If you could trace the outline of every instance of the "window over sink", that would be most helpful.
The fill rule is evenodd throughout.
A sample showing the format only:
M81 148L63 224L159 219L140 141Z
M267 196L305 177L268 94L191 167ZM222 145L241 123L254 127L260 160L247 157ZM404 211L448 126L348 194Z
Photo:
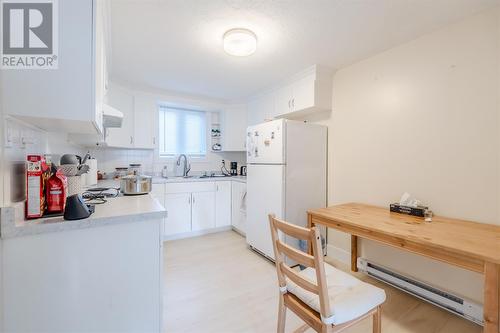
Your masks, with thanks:
M191 157L197 158L202 158L206 156L207 150L207 113L203 111L193 110L159 105L159 153L160 157L173 157L180 154L185 154Z

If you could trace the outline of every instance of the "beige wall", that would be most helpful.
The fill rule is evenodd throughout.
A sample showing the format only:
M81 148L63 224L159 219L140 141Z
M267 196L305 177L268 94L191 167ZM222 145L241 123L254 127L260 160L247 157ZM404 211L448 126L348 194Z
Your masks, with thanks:
M354 201L387 206L407 191L429 205L437 214L495 224L500 224L499 167L500 138L499 133L499 43L500 39L499 10L490 10L340 70L335 74L333 84L333 112L324 119L319 115L312 119L329 125L329 204ZM482 277L476 274L363 241L361 254L378 262L469 298L482 302ZM329 239L331 254L343 258L347 257L350 245L348 235L332 232Z

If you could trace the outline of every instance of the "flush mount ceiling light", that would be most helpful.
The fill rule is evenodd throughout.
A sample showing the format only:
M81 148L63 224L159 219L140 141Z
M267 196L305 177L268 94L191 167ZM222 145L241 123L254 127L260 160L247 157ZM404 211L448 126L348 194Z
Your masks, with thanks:
M247 29L238 28L229 30L225 33L223 37L224 51L229 54L235 56L248 56L252 54L256 51L257 45L257 36L251 31Z

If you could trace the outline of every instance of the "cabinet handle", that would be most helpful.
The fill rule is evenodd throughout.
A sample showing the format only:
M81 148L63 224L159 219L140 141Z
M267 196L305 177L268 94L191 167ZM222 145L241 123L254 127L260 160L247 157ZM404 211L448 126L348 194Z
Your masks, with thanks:
M192 203L195 204L195 198L193 195L192 199Z
M156 143L156 139L157 138L153 137L153 145L157 144Z
M289 99L288 104L289 110L291 107L291 99L290 101Z
M218 184L216 184L216 190L218 193L219 189Z
M292 107L294 110L294 97L292 100Z
M130 136L130 144L133 144L133 138L134 137Z
M189 196L188 199L188 203L191 204L191 196Z

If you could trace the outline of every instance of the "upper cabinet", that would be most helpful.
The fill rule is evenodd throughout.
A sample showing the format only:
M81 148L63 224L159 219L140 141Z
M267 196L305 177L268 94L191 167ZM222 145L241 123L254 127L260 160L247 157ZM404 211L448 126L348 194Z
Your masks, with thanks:
M272 91L262 94L250 101L249 105L248 120L248 124L252 125L276 118L294 118L306 115L315 112L331 110L332 106L332 82L333 72L326 68L318 66L312 66L306 70L295 75L284 84Z
M129 92L112 84L106 97L106 102L113 107L121 111L123 114L122 126L119 128L106 128L104 138L105 145L110 147L129 148L134 148L134 96L128 93Z
M102 115L99 105L105 89L105 56L103 25L102 1L76 0L72 1L58 1L58 69L14 69L4 70L2 74L3 104L3 111L7 114L25 121L45 130L72 133L84 133L93 134L102 132Z
M123 115L122 127L118 128L107 128L105 131L104 144L109 147L124 148L147 149L154 149L156 142L156 129L154 125L156 123L157 107L155 99L149 95L135 94L118 86L112 85L107 95L106 99L107 103L121 111Z
M135 95L134 98L134 135L133 140L134 148L147 149L154 149L156 142L156 131L155 124L157 124L156 118L158 111L157 102L152 98L147 96Z
M220 114L221 126L221 135L222 139L221 146L221 151L246 151L246 138L247 116L247 107L244 105L234 105L226 107Z

